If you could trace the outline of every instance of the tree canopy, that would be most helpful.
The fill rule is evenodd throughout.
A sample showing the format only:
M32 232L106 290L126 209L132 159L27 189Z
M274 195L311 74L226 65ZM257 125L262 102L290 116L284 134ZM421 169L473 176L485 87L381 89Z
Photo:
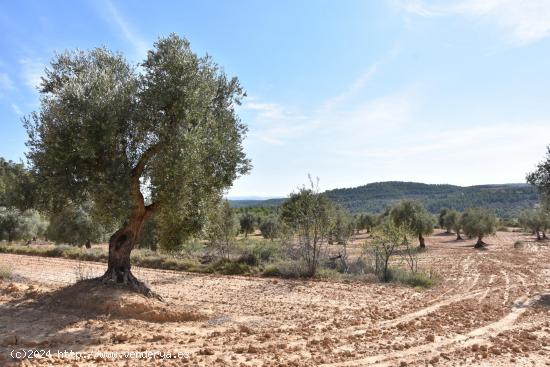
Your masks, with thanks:
M432 215L426 211L424 207L420 202L411 200L404 200L393 207L390 212L390 217L396 226L406 228L416 235L418 236L420 247L425 247L424 235L428 235L433 232L434 222Z
M184 237L201 229L206 219L207 210L233 182L238 175L247 173L251 166L241 144L247 129L235 112L245 94L236 78L229 78L209 56L199 57L193 53L187 40L174 34L157 41L145 60L137 67L130 65L122 55L103 48L96 48L89 51L68 51L55 56L47 70L40 87L41 107L24 121L28 134L29 159L40 183L52 198L53 207L90 200L94 202L94 215L106 222L126 223L110 239L111 248L126 250L111 258L125 258L124 265L109 262L109 268L117 267L122 274L116 275L122 282L129 271L129 256L144 221L154 212L160 244L178 242Z

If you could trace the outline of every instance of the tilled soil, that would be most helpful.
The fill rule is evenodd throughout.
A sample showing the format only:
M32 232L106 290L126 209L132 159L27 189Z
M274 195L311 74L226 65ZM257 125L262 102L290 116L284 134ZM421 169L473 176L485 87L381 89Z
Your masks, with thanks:
M0 264L13 268L14 279L0 282L0 366L11 365L139 366L143 365L256 366L440 366L550 366L550 242L535 242L531 235L500 231L485 240L489 245L483 250L473 249L473 241L455 241L454 236L437 233L427 239L428 250L420 255L420 268L437 273L441 281L430 290L420 290L400 285L353 282L291 280L234 276L202 275L179 272L134 268L134 274L149 285L165 299L161 302L122 291L70 286L79 278L102 275L105 264L49 258L0 254ZM11 359L11 351L31 351L50 351L51 357ZM515 249L514 242L523 241L523 247ZM72 351L74 355L61 355L58 351ZM165 354L153 356L145 353L155 351ZM169 353L173 354L171 359L160 359ZM125 352L142 353L124 356Z

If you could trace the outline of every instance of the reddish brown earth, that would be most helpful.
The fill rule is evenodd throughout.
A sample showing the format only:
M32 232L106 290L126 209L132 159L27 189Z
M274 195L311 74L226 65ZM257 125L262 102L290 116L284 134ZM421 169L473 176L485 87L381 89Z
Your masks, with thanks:
M436 272L442 280L430 290L419 290L404 286L351 282L285 280L234 276L202 275L135 268L135 275L146 282L165 299L165 303L120 291L109 291L85 284L69 287L77 278L101 275L106 265L67 260L0 254L0 265L12 267L15 279L0 281L0 366L14 365L137 366L145 365L256 366L425 366L550 366L550 247L548 242L534 242L530 235L506 232L485 239L489 246L484 250L474 250L471 241L456 242L453 235L437 234L427 239L428 250L420 256L422 270ZM13 349L50 350L52 357L13 361L9 355ZM122 353L131 351L170 352L187 358L151 359L126 358ZM72 359L58 355L57 350L79 352L80 356ZM513 249L516 240L524 241L523 248Z

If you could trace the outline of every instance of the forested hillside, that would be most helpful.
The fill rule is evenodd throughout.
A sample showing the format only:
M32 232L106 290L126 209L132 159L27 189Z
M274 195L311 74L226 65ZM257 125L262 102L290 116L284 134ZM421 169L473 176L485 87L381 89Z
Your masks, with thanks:
M465 187L450 185L441 185L394 181L373 183L353 188L334 189L324 192L331 200L355 213L368 212L377 213L383 211L397 201L404 199L415 199L421 201L430 212L437 213L444 207L452 208L461 211L470 207L483 207L493 210L498 216L506 218L515 217L523 210L534 207L538 201L538 194L532 186L525 184L482 185ZM255 206L277 206L285 199L271 199L260 201L249 200L231 201L232 206L236 207Z

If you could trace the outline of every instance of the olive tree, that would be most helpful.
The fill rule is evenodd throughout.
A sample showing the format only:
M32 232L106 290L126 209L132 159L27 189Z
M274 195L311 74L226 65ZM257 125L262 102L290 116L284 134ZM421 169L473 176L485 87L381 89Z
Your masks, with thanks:
M276 216L272 215L264 217L263 217L260 222L259 228L263 237L267 239L271 239L272 241L278 236L279 228L279 224Z
M227 200L223 200L211 210L207 229L207 237L210 246L220 257L228 257L234 244L236 235L238 231L236 217Z
M453 230L455 231L457 240L461 240L460 232L461 228L460 221L460 213L457 211L452 209L448 209L442 217L440 217L440 221L447 230L448 234Z
M394 220L384 220L381 224L373 229L372 234L365 244L365 250L369 253L373 254L375 261L375 271L381 281L387 282L391 280L390 273L390 259L401 250L408 241L403 239L410 235L411 233L407 227L395 224Z
M209 56L199 57L193 53L187 40L173 34L157 41L138 68L130 65L121 54L98 48L87 51L68 51L55 56L45 73L40 88L40 109L24 120L28 135L28 158L36 175L51 196L53 205L61 205L69 199L74 202L92 200L95 204L97 218L118 223L119 227L109 239L109 255L107 271L101 279L105 282L124 283L147 294L152 294L131 272L130 255L145 220L154 213L160 245L169 248L182 242L184 237L201 230L206 221L207 209L239 175L247 172L250 166L241 146L246 129L234 110L245 94L236 78L229 78Z
M240 228L241 232L245 234L245 237L254 232L256 219L255 219L253 215L249 213L245 213L239 218Z
M53 214L50 219L50 223L47 232L48 238L58 243L63 243L81 246L86 244L88 248L90 243L102 240L106 230L99 224L94 221L91 214L92 203L83 203L80 205L68 204L61 210Z
M477 241L474 248L480 248L484 246L483 237L495 233L497 220L494 214L485 209L473 208L464 212L461 218L461 224L465 234L470 237L477 237Z
M525 229L529 230L537 236L537 240L545 239L547 238L546 233L550 225L550 216L544 209L540 208L539 209L522 212L518 219L521 226Z
M317 185L310 179L310 187L304 186L294 193L290 194L290 198L283 203L280 214L281 220L293 233L296 237L297 241L297 248L301 258L305 263L307 267L307 276L315 276L318 267L322 250L326 244L334 222L334 210L333 205L325 195L319 192Z
M390 217L396 226L406 228L411 232L418 237L420 248L425 248L425 241L424 236L433 233L434 221L432 215L426 211L424 207L420 202L411 200L405 200L393 206L390 212Z

